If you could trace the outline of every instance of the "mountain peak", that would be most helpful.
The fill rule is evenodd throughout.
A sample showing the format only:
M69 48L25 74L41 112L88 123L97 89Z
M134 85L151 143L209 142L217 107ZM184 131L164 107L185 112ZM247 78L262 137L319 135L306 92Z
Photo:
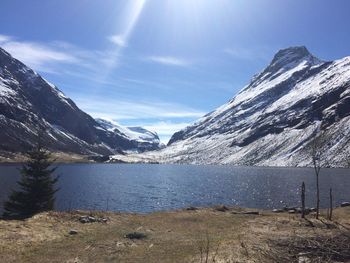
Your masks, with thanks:
M286 56L291 55L302 57L304 57L310 55L312 55L311 54L305 46L293 46L287 48L281 49L275 54L275 58L279 59L278 58Z
M277 68L283 67L291 63L293 63L305 60L311 64L318 64L322 61L317 58L311 54L305 46L294 46L296 47L291 47L279 50L275 55L270 65L270 66L275 67L279 67Z
M261 72L257 74L253 77L249 86L253 86L254 87L267 78L275 77L275 76L294 68L295 68L301 64L305 66L310 67L317 65L323 64L323 61L319 59L309 52L305 46L292 46L294 47L285 48L278 51L274 56L270 64Z

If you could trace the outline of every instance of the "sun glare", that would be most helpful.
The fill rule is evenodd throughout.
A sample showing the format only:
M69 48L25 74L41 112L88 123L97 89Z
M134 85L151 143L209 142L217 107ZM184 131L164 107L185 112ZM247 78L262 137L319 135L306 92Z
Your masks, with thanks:
M111 59L109 59L106 67L105 72L104 78L108 77L109 74L118 63L118 60L124 48L127 47L129 39L134 30L135 27L141 15L147 0L137 0L133 1L129 1L122 13L124 15L120 17L117 17L118 21L117 24L122 25L123 31L116 31L114 35L110 38L111 42L115 44L115 46L110 55Z

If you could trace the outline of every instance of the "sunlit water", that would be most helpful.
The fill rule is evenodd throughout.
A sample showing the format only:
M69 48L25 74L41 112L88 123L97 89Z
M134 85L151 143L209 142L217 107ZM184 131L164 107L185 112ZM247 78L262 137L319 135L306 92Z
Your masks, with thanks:
M208 206L220 204L235 205L244 207L268 209L289 206L297 206L300 202L300 188L302 181L306 182L306 202L309 207L315 206L315 176L312 169L304 168L272 168L250 167L218 166L164 165L147 165L139 164L135 165L119 164L68 164L59 166L58 171L60 178L58 185L60 189L56 197L56 209L61 210L75 209L94 210L104 210L138 212L146 212L175 209L191 206ZM323 169L320 176L321 202L321 207L327 207L329 202L329 187L333 188L335 205L350 200L350 169ZM19 178L19 166L11 165L0 165L0 202L5 201L8 194L12 189L16 188L16 182Z

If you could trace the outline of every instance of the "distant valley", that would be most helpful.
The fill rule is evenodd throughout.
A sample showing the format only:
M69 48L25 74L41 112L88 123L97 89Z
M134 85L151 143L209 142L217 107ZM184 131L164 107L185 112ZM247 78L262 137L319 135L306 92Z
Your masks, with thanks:
M263 71L252 78L249 84L227 103L172 136L166 148L161 144L157 134L139 127L124 127L112 121L93 118L81 110L55 86L13 57L4 50L0 49L0 147L1 155L25 151L33 144L36 132L40 129L46 129L45 140L49 149L56 152L71 153L98 158L103 156L105 161L212 164L225 164L271 166L308 166L311 162L307 149L313 138L322 130L327 135L321 147L327 158L327 162L335 166L344 166L348 163L350 148L350 132L348 128L350 123L350 56L334 61L322 61L310 53L306 48L301 46L279 50L270 63Z

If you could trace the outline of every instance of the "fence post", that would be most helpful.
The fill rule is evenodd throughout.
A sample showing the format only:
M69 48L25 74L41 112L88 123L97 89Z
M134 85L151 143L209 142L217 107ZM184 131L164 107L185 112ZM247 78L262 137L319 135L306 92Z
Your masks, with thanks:
M329 216L329 220L332 220L333 206L333 199L332 188L330 188L330 203Z
M302 185L301 194L301 201L302 205L301 212L301 217L304 218L305 218L305 184L303 181Z

